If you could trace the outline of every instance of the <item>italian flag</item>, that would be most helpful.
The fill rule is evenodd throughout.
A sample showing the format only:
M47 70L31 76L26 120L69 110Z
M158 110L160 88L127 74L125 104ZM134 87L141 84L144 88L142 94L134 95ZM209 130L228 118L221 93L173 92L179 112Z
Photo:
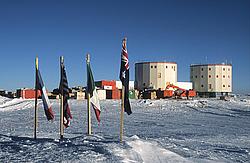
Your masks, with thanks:
M87 64L87 93L91 94L90 95L90 101L91 105L93 108L95 112L96 117L98 121L99 123L100 121L100 113L101 113L99 101L98 96L94 82L94 80L91 69L89 61Z

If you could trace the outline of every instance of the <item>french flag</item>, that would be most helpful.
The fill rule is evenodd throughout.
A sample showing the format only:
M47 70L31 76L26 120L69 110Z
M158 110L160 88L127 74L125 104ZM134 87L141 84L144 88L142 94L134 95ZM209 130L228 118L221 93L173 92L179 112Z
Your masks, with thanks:
M42 99L44 107L45 114L47 118L49 121L54 119L54 114L52 110L51 104L48 98L45 86L44 84L39 70L37 70L37 89L41 91Z

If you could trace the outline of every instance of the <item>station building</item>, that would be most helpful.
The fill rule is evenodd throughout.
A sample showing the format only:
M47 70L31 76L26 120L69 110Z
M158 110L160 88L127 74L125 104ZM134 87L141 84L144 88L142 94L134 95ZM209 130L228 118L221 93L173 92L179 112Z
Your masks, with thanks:
M141 62L135 64L135 89L139 90L148 89L150 88L156 90L160 89L163 90L166 88L167 84L175 84L177 81L177 63L173 62Z
M195 64L190 66L190 79L193 84L193 88L197 91L198 96L209 97L214 97L222 95L227 95L232 92L232 65L230 64L199 64L195 65Z

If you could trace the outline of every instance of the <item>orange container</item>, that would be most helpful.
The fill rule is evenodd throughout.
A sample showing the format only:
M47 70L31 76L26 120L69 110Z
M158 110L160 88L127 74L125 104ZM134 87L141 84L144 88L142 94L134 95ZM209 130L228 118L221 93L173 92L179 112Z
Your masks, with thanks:
M194 90L189 90L189 97L195 97L196 95L196 91Z
M156 95L157 93L157 97L158 99L163 98L168 98L173 96L173 90L166 90L160 91L162 90L157 90Z
M171 90L165 90L164 89L163 94L165 98L168 97L172 97L173 95L173 91Z
M191 97L195 97L196 95L196 91L192 90L188 90L188 96ZM181 96L182 97L187 97L187 92L186 91L182 93Z

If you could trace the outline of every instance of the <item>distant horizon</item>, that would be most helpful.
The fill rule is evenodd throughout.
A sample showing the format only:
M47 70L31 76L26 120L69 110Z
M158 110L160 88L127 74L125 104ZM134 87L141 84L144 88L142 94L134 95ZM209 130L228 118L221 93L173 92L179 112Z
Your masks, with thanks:
M0 53L1 57L0 64L0 89L12 90L23 87L34 88L34 65L35 57L39 56L39 65L44 82L49 91L59 86L59 56L64 55L69 86L86 85L86 70L85 57L88 52L91 56L91 66L95 80L119 80L121 45L123 37L129 38L127 44L130 66L130 80L134 80L134 66L136 62L149 61L161 61L176 62L178 66L178 81L190 81L190 64L203 64L232 63L233 83L232 88L234 92L250 93L250 75L246 75L250 73L250 0L222 0L218 1L202 0L179 0L173 1L163 0L135 1L129 0L125 1L99 1L95 0L86 2L78 0L72 1L63 0L59 1L34 1L30 0L20 1L16 0L8 1L2 0L0 4L0 17L1 21L0 32Z

